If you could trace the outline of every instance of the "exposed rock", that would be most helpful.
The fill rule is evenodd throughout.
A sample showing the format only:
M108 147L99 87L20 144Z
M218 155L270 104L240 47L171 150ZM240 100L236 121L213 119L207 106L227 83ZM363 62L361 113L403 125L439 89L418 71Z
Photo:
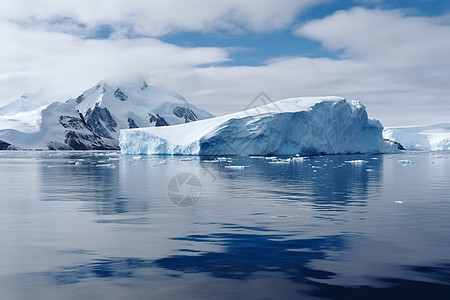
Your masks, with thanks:
M169 126L165 119L158 114L156 114L156 116L149 113L150 118L149 120L150 124L151 124L155 122L155 127L165 126Z
M60 116L59 119L60 124L66 129L65 139L63 143L53 141L48 144L49 150L114 150L118 148L107 143L98 135L89 130L82 116L79 118L68 116Z
M146 90L144 89L148 88L148 85L146 81L143 81L143 83L141 87L141 90Z
M398 149L401 150L406 150L403 145L399 142L398 142L388 139L385 138L384 140L387 142L393 143L393 144L397 145Z
M82 94L76 98L76 103L79 104L82 102L83 102L84 98L84 95Z
M13 146L9 143L5 142L1 140L0 141L0 150L17 150L17 148Z
M88 128L98 135L102 137L109 138L113 138L109 132L109 131L116 132L115 128L117 127L117 123L111 115L108 109L97 106L93 110L89 109L86 113L85 120Z
M125 95L120 89L121 88L117 88L114 93L114 96L118 99L122 101L126 101L128 98L129 97Z
M173 109L174 116L175 115L180 118L184 118L185 119L185 123L198 120L198 119L194 111L189 108L178 106Z
M135 128L139 128L139 127L136 123L132 118L128 118L127 122L128 120L129 129Z

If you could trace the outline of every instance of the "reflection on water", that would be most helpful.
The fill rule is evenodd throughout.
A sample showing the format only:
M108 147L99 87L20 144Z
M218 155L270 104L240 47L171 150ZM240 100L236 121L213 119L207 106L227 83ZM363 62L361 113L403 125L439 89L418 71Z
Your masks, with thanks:
M29 299L94 298L115 299L148 297L158 299L188 298L199 299L261 298L344 299L415 299L450 299L450 229L447 225L450 215L450 154L359 155L310 157L296 162L276 162L265 157L197 158L150 156L137 157L121 156L114 152L0 152L0 299ZM167 185L176 174L188 172L200 179L202 192L199 202L189 207L177 207L168 198ZM246 166L242 168L224 168L229 165ZM180 185L180 193L190 191Z

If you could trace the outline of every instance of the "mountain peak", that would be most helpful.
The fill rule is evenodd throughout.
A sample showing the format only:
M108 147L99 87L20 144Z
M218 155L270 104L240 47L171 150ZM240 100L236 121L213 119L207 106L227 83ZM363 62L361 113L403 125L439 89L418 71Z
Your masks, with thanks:
M115 76L99 81L98 85L104 85L114 87L130 86L142 88L142 90L146 89L149 85L145 77L141 75L133 75L131 76Z

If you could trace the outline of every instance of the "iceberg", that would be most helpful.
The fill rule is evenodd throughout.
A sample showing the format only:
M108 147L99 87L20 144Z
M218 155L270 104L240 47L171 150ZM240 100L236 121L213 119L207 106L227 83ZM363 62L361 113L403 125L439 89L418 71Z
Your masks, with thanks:
M439 151L450 150L450 123L442 123L439 124L416 126L391 127L387 128L383 131L383 136L387 139L401 143L406 150L429 151Z
M349 101L340 97L303 97L283 100L240 112L185 124L163 127L152 127L121 130L119 140L120 147L123 154L216 155L255 155L334 154L367 153L393 153L399 151L397 144L384 140L382 133L383 127L379 121L369 118L364 105L357 101Z

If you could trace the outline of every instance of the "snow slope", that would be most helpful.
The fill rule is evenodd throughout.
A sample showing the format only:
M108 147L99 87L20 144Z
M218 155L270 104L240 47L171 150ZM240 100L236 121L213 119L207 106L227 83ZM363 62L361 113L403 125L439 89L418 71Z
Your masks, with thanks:
M308 154L369 153L394 152L398 151L397 145L383 141L382 132L383 128L379 121L368 118L365 107L358 102L345 100L339 97L330 97L316 98L308 97L306 98L295 98L283 100L241 112L192 123L165 127L159 127L122 130L120 136L120 146L123 154L172 154L195 155L256 155L279 154Z
M417 126L390 127L385 129L383 132L384 137L393 141L399 142L408 150L437 151L446 150L450 150L450 123L443 123L440 124Z
M45 106L53 102L48 96L45 92L41 91L33 94L29 93L23 94L20 98L4 106L0 107L0 116L9 115L14 115L23 112L30 112L36 110L41 107Z

